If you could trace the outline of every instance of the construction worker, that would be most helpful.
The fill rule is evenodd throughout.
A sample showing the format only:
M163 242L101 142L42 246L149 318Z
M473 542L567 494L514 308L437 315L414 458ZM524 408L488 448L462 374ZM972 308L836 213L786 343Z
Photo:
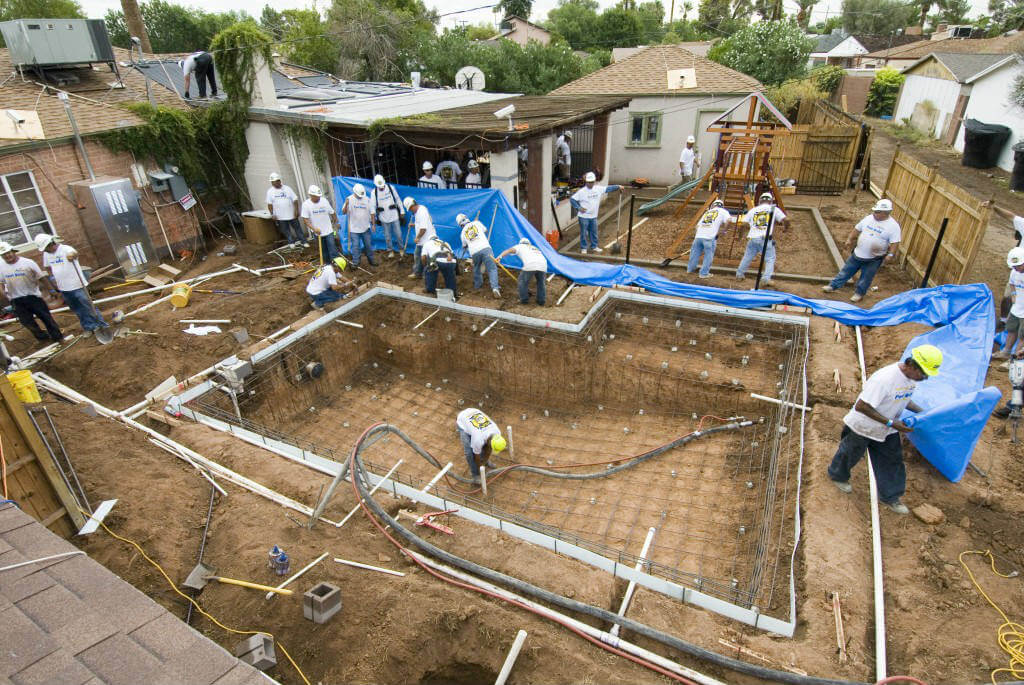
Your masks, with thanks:
M437 167L437 173L444 182L444 187L449 188L458 188L459 181L463 174L462 170L458 163L451 159L450 155L446 154L444 159Z
M378 174L374 178L374 187L370 195L370 203L376 223L382 225L388 258L393 258L396 252L401 252L403 248L402 226L406 215L406 211L394 186L386 182L382 175Z
M451 290L454 298L458 299L457 282L457 260L450 245L435 235L424 243L421 256L424 279L425 291L429 294L435 294L439 274L443 275L445 287Z
M598 217L601 201L605 194L621 190L620 185L596 185L596 174L591 171L586 173L584 179L586 185L575 192L570 199L571 206L577 210L580 229L580 236L581 254L587 254L589 249L596 253L603 252L598 243Z
M764 191L759 198L759 204L747 212L743 220L749 227L747 246L736 273L737 280L743 280L746 271L752 261L765 251L764 268L761 281L762 285L771 285L776 257L774 236L777 230L787 230L789 222L784 212L775 205L772 193ZM766 235L770 224L773 238L766 243Z
M479 168L479 164L476 159L470 159L467 166L468 172L466 175L464 183L466 188L478 188L482 187L482 177Z
M326 264L322 265L316 269L307 284L306 289L312 300L312 306L316 309L321 309L328 303L343 299L342 291L351 291L355 284L342 275L347 266L347 262L344 257L339 256Z
M1007 254L1007 264L1010 269L1009 283L1011 307L1007 315L1004 329L1007 333L1005 343L1000 351L993 355L993 360L1008 360L1013 352L1015 346L1020 338L1022 325L1024 327L1024 247L1015 247ZM1024 345L1022 345L1018 356L1024 356Z
M339 225L335 211L330 202L324 198L321 189L316 185L310 185L308 189L308 198L301 205L301 215L307 230L318 237L320 245L320 260L322 264L331 261L340 255L340 246L335 232Z
M470 219L464 214L459 213L456 218L456 222L462 231L460 237L462 246L466 248L472 261L473 271L473 288L479 290L483 284L483 275L486 270L494 299L500 299L501 295L498 283L498 268L487 235L485 226L479 221Z
M872 208L872 213L857 223L846 241L846 248L852 251L848 259L833 280L821 289L825 292L833 292L840 288L860 270L860 275L856 284L854 293L849 300L859 302L867 292L876 273L880 266L891 261L896 257L901 237L901 227L891 216L893 205L890 199L879 199Z
M710 277L710 270L716 249L718 235L722 227L727 225L734 220L721 200L716 199L711 204L708 210L702 215L697 224L695 237L691 250L686 273L692 273L697 267L703 257L698 277L703 279Z
M0 240L0 254L4 262L0 265L0 279L3 283L4 292L11 304L16 318L39 341L62 342L63 334L52 316L39 288L39 282L48 282L47 274L32 260L18 255L9 243ZM36 317L45 325L45 334L36 321ZM55 291L50 288L51 294L56 295Z
M216 97L218 92L215 75L213 56L205 51L196 51L177 63L182 70L184 77L184 99L190 99L191 74L196 73L197 84L200 98L206 98L207 92L207 83L209 83L211 97Z
M437 235L433 224L431 215L425 206L418 204L414 198L406 197L403 201L403 206L412 216L415 245L413 259L413 271L409 276L410 280L419 278L422 273L422 265L421 258L424 244L431 238Z
M477 408L468 408L463 410L457 415L456 426L474 484L480 484L480 467L490 468L489 459L492 453L499 453L505 450L507 446L507 442L501 434L498 425L488 416Z
M572 139L572 135L571 131L565 131L556 139L555 150L556 174L557 180L567 184L570 180L571 166L571 149L570 144Z
M699 173L701 162L700 154L695 146L696 140L694 136L690 134L687 138L679 160L679 170L682 184L693 180Z
M846 414L838 448L828 468L828 476L840 491L849 493L853 490L849 482L851 470L867 451L870 455L880 501L898 514L907 514L909 509L900 502L906 488L906 475L902 452L900 433L910 433L913 429L900 419L904 409L917 413L923 409L910 399L918 383L937 374L944 358L940 348L927 344L914 347L906 359L881 368L869 377L851 410Z
M514 254L523 262L518 279L518 292L520 303L527 304L530 296L529 290L530 280L535 280L537 285L536 303L543 307L546 302L546 283L547 263L543 253L526 238L523 238L515 245L502 252L498 257L498 261L509 255Z
M374 266L378 265L372 245L372 233L370 229L373 221L370 201L363 185L358 183L353 185L353 193L348 196L342 208L341 212L347 216L349 245L353 264L357 268L360 262L361 254L365 251L370 265Z
M273 172L269 177L271 185L266 194L266 200L267 208L276 224L278 230L284 238L287 247L308 247L308 243L304 239L305 234L298 220L300 205L298 196L290 186L283 184L279 173Z
M78 260L78 254L75 249L61 242L58 237L44 233L37 235L34 240L37 248L42 253L43 265L49 272L65 303L78 318L83 329L85 338L91 336L96 329L108 327L101 314L88 297L86 278Z
M444 180L438 176L434 175L434 167L430 161L425 161L422 165L423 174L419 179L418 186L424 188L446 189L447 186Z

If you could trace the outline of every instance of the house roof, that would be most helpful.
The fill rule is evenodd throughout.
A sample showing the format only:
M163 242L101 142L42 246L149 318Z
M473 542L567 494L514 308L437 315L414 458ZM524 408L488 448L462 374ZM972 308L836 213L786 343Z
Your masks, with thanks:
M274 681L232 655L86 555L80 554L28 565L0 573L0 638L4 658L0 664L0 676L6 682L29 683L139 683L164 681L202 684L271 685ZM10 503L0 507L0 567L78 550Z
M838 31L831 33L818 36L816 44L810 53L814 54L822 54L827 53L851 36L843 32Z
M523 23L535 30L550 35L550 31L545 28L516 15L508 15L502 21L502 23L514 19ZM515 31L514 27L508 28L501 28L496 35L487 40L492 41L507 36Z
M600 95L658 95L669 96L699 94L743 94L762 89L762 85L756 79L695 54L675 45L660 45L649 47L622 61L614 63L554 90L551 95L585 94ZM697 87L692 89L669 89L667 75L668 70L695 68Z
M855 34L854 36L861 45L870 53L875 51L898 47L919 41L919 36L897 35L889 35Z
M950 53L1007 54L1017 52L1024 48L1024 33L1018 33L1011 36L1000 36L995 38L977 39L945 39L940 41L920 40L891 48L872 52L869 56L873 57L893 59L920 59L934 52Z
M1003 55L1003 59L978 72L972 76L966 79L965 83L973 83L987 76L997 70L1008 64L1021 64L1021 59L1019 55Z
M714 45L714 41L693 41L676 43L675 45L701 57L706 57L710 49ZM612 49L612 62L618 62L631 57L650 46L638 46L636 47L617 47Z
M959 83L965 83L978 74L987 70L994 65L1012 58L1012 55L998 54L941 53L935 52L919 60L904 70L908 72L917 66L933 59L944 65Z

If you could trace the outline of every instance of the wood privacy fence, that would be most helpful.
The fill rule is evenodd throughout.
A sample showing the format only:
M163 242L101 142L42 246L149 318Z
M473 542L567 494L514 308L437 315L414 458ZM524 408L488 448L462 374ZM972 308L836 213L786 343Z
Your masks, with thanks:
M992 202L980 200L937 173L937 167L930 167L902 152L897 147L888 174L882 196L891 200L894 206L893 216L900 223L902 231L900 261L917 281L924 277L943 219L948 217L949 221L927 285L961 284L974 261L991 216Z

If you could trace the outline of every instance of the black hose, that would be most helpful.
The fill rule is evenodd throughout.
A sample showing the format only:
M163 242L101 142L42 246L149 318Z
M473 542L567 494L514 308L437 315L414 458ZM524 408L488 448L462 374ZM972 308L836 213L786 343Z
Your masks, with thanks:
M378 433L390 432L399 436L414 450L423 455L423 450L398 429L388 424L377 424L367 430L353 448L350 461L354 470L352 476L361 497L378 518L390 525L396 533L427 554L470 573L557 606L615 624L701 660L762 680L800 685L864 685L858 682L805 676L793 673L765 668L722 655L607 610L562 596L454 555L424 540L403 526L386 512L370 495L364 483L366 472L360 454L367 438Z

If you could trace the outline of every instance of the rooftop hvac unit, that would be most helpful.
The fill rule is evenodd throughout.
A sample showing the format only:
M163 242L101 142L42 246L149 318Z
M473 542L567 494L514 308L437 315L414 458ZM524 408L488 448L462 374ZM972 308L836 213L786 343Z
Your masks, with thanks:
M157 256L150 240L147 228L143 220L137 192L127 178L100 177L95 180L76 181L69 184L76 201L81 209L81 219L88 241L101 264L120 264L126 276L145 272Z
M12 64L16 67L54 67L64 65L99 63L113 63L115 59L106 26L103 19L20 19L0 23L0 31L8 48Z

